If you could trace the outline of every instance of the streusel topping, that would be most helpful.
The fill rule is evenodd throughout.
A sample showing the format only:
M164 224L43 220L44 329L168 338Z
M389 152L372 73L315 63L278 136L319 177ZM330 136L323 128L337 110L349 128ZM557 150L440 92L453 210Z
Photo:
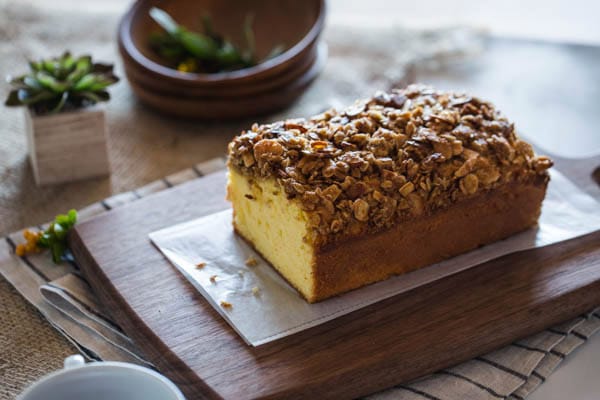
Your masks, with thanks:
M552 162L548 157L535 155L531 146L518 137L512 124L488 102L463 94L439 91L420 85L411 85L405 89L378 93L371 99L359 101L342 111L330 110L308 120L296 119L264 125L257 125L235 137L229 145L229 166L251 178L275 178L289 199L295 199L306 212L316 240L321 244L332 242L338 238L386 229L405 219L431 212L509 182L547 181Z

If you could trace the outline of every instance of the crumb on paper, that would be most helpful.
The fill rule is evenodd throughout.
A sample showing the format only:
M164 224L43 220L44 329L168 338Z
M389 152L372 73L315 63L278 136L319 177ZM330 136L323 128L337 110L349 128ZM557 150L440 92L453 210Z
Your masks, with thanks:
M205 267L206 265L206 263L204 262L200 262L196 264L196 268L199 269L201 269Z
M244 271L242 270L238 270L238 275L241 277L245 276L244 275Z
M246 266L251 267L257 266L258 262L253 256L251 256L247 258L245 262Z
M224 300L220 301L220 305L224 308L228 309L232 308L232 304L226 301L222 301Z
M217 279L217 275L213 275L209 278L210 282L215 283Z
M252 290L253 295L258 295L260 293L260 289L257 287L253 287Z

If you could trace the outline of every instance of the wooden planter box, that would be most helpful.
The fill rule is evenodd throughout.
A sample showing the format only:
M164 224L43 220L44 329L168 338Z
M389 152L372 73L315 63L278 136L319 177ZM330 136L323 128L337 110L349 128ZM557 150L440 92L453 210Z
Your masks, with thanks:
M35 180L38 185L54 184L108 175L110 173L108 159L106 136L106 129L104 109L100 106L96 106L78 110L49 115L37 115L27 107L25 113L28 148L33 169Z

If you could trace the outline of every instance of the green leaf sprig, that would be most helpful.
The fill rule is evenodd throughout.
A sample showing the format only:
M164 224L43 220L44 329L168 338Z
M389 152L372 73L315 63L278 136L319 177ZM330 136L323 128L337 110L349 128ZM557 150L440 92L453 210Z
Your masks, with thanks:
M69 231L77 222L77 211L71 210L66 214L61 214L56 216L55 221L50 224L46 230L35 232L26 229L23 233L26 242L18 245L14 252L19 256L25 256L25 255L38 252L45 248L49 249L52 255L53 262L57 264L61 262L67 250L67 235Z
M245 44L245 50L237 47L223 36L215 32L210 17L206 15L202 18L203 33L191 31L179 24L167 13L159 8L153 7L149 13L152 18L164 31L163 33L153 33L150 37L150 45L159 56L171 67L183 72L196 72L211 73L241 69L256 65L265 60L276 56L282 53L285 48L281 45L275 46L266 58L262 60L257 60L253 27L254 15L247 15L242 28Z
M54 263L59 263L62 259L67 249L67 234L72 227L77 223L77 211L72 209L66 214L60 214L56 216L55 221L51 223L49 227L44 231L40 235L37 243L40 248L46 248L50 249Z
M38 61L30 61L30 73L18 77L8 79L13 89L9 94L5 102L6 106L28 106L33 108L38 114L57 113L66 108L74 109L109 100L110 96L106 89L119 80L114 74L112 65L97 63L93 63L91 56L87 55L75 58L69 52L65 52L62 56Z

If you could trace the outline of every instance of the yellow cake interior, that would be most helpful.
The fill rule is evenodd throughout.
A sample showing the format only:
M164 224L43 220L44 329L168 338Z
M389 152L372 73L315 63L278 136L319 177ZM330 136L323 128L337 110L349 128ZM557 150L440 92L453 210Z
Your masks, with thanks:
M306 213L294 202L287 199L281 188L275 185L275 179L263 180L250 180L230 168L228 179L228 198L232 203L234 211L234 226L239 234L252 244L256 250L276 268L303 296L309 300L314 296L314 251L307 225Z

